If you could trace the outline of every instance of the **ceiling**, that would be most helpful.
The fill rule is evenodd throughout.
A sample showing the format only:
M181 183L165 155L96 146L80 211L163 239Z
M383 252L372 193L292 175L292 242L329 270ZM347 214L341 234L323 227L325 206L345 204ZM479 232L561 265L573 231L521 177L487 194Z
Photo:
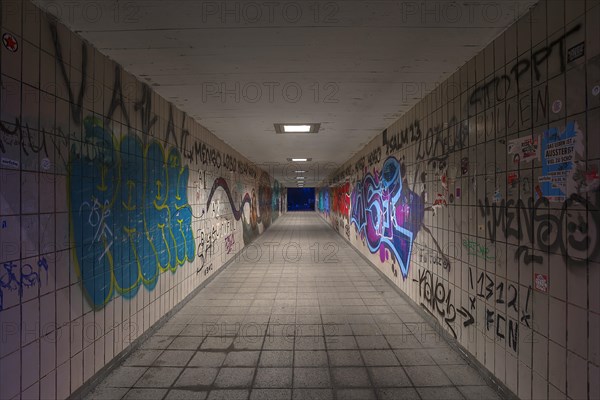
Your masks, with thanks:
M538 0L521 0L492 3L486 0L455 3L443 0L423 2L377 1L275 1L268 2L175 0L101 1L75 7L72 0L33 0L36 4L54 14L64 23L140 79L146 81L159 93L255 163L266 165L284 185L293 186L296 166L288 166L289 157L310 157L313 161L301 166L309 186L316 184L412 107L422 97L481 50ZM273 123L321 123L320 133L311 135L276 135Z

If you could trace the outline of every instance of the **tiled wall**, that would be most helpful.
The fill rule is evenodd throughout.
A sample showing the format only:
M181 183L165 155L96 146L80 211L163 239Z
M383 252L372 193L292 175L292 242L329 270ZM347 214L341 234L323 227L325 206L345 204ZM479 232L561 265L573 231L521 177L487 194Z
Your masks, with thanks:
M0 399L65 398L96 373L272 223L286 209L284 189L268 175L142 83L63 26L54 23L27 1L2 1L1 58L0 171Z
M600 246L599 175L600 153L600 1L542 0L539 4L345 164L332 177L317 195L319 210L343 236L368 257L417 303L437 318L442 327L520 398L600 398Z

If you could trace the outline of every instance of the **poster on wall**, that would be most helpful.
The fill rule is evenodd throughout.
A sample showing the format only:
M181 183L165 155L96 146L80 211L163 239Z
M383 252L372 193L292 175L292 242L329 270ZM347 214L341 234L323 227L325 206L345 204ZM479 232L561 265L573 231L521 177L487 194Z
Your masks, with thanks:
M577 154L581 160L584 154L584 141L583 134L576 121L569 121L563 133L556 127L551 128L544 133L542 143L542 176L538 178L543 196L552 202L561 202L565 201L568 195L574 191L574 187L573 183L577 169L574 167Z
M518 164L539 159L539 135L535 136L530 136L514 139L509 141L508 146L508 154L512 156L513 164L518 165Z

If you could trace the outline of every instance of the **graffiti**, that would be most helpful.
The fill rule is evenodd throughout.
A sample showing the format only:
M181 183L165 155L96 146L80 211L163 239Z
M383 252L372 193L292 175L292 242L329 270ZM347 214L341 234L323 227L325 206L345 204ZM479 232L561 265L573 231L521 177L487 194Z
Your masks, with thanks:
M420 264L425 264L433 266L441 266L445 269L450 269L450 263L448 259L440 249L433 249L427 246L424 246L414 242L413 247L416 250L417 258ZM424 226L423 229L427 229Z
M424 214L424 207L422 199L408 188L401 175L401 166L397 159L390 157L384 163L381 173L367 174L364 179L356 184L352 192L351 198L352 210L351 223L355 225L356 229L365 240L371 254L380 253L381 262L387 260L387 249L398 262L404 280L407 276L413 243L422 225Z
M345 183L344 185L335 187L332 190L332 208L333 212L338 214L348 219L349 215L350 203L350 183Z
M91 205L87 201L82 203L79 210L79 216L85 219L87 214L87 222L95 231L89 250L93 250L92 244L97 243L104 244L104 251L100 256L99 260L102 260L113 244L113 235L112 231L107 223L111 213L109 201L107 199L102 206L97 199L93 199Z
M328 217L330 213L330 190L327 186L318 190L318 210L323 213L325 213Z
M259 235L259 223L264 221L258 214L258 203L255 189L252 189L251 194L246 193L240 202L240 206L236 208L236 203L232 195L227 182L224 178L217 178L214 182L207 201L207 211L214 204L212 200L217 189L222 188L226 195L234 217L236 221L242 220L243 234L243 238L244 244L248 244ZM271 209L271 196L269 192L263 192L264 208ZM264 216L264 220L270 221L270 218ZM267 228L263 225L265 229Z
M444 207L448 205L446 193L437 193L433 205L433 210L438 209Z
M263 172L260 177L258 184L258 196L260 219L263 225L263 228L266 229L269 227L272 221L272 191L270 179L269 175L265 172Z
M440 277L434 275L430 270L420 269L418 279L412 279L419 285L419 297L424 300L421 304L427 312L442 319L445 325L455 338L457 338L457 314L460 318L463 327L468 327L476 323L477 297L486 301L483 311L485 330L494 332L498 338L507 340L510 348L517 353L518 345L519 323L529 327L532 316L530 310L532 290L531 286L527 289L527 293L522 304L520 303L519 290L515 284L502 282L496 282L492 276L482 271L477 276L475 281L473 270L469 267L469 286L475 294L474 296L469 295L469 305L457 307L453 304L452 291ZM512 316L507 316L488 305L490 300L496 304L505 304Z
M493 276L483 271L478 272L476 281L474 276L473 269L469 267L469 286L478 298L485 299L488 305L490 300L496 304L506 305L506 310L511 313L514 318L506 316L496 310L489 308L486 304L485 309L485 326L487 331L494 330L497 337L503 339L507 337L509 346L517 353L518 348L518 343L519 323L522 323L529 328L532 317L530 307L532 292L532 287L529 285L523 304L521 300L518 286L510 282L506 283L502 281L496 282ZM471 308L475 310L475 297L469 296L471 303Z
M198 242L196 253L199 260L200 265L197 269L197 273L201 272L204 268L206 263L211 259L214 254L215 250L215 244L217 240L217 232L216 227L213 227L207 231L200 229L197 230L197 234L196 239Z
M463 245L467 250L467 255L473 255L484 260L489 261L495 260L495 256L491 255L488 247L481 245L474 240L464 239L463 241Z
M469 159L468 157L465 157L461 158L461 173L463 176L468 174L469 172Z
M566 69L565 48L565 42L567 38L576 33L581 29L581 24L578 24L563 35L551 42L547 46L535 51L530 58L525 58L521 59L510 69L508 73L500 76L496 76L488 82L475 88L470 97L469 102L471 106L479 104L486 108L495 101L498 102L504 101L508 98L512 85L516 85L516 90L520 92L520 82L523 77L532 70L536 82L540 80L542 73L542 67L548 62L553 54L557 56L561 73L564 73Z
M372 166L379 163L381 160L381 156L382 150L381 152L381 147L378 147L372 151L367 155L368 165Z
M195 237L192 227L192 209L188 201L189 167L183 165L192 163L218 168L255 178L259 175L254 164L213 148L192 136L193 120L171 106L164 108L164 115L160 116L153 111L159 108L153 101L154 94L149 86L130 81L129 76L116 64L106 75L112 77L105 82L93 82L91 55L87 43L76 44L76 48L70 48L70 40L62 44L58 26L52 22L48 27L57 63L56 78L65 100L63 109L56 111L56 125L46 128L22 115L3 119L0 123L0 159L4 166L32 169L36 167L46 171L54 167L67 177L67 204L69 219L69 238L74 271L79 277L84 295L94 309L102 308L117 295L132 299L143 285L148 291L156 287L160 274L166 271L176 272L180 267L198 257L203 269L214 250L212 231L203 236ZM265 207L271 208L271 188L260 187L259 203L253 190L254 204L245 211L241 209L236 219L248 220L253 234L259 234L258 223L268 226L276 212L268 212ZM105 113L90 115L83 109L95 100L96 84L113 90L106 95L101 90L100 109ZM197 171L195 198L199 204L206 189L206 171ZM24 288L37 279L23 267L21 273L12 269ZM15 287L15 282L8 273L2 276L5 293ZM159 118L165 118L163 132L157 132ZM217 238L228 225L216 225ZM280 190L278 190L276 210L280 209ZM208 209L198 212L201 218L209 213ZM255 208L261 206L260 222ZM251 198L248 194L245 202L250 203ZM3 80L3 95L7 80ZM134 134L134 129L140 130L141 134Z
M179 151L182 157L194 165L211 166L218 169L222 167L231 172L236 172L240 175L247 175L255 179L257 175L256 167L249 163L239 159L229 154L225 154L200 140L192 137L190 131L184 128L188 119L186 114L182 112L182 118L181 122L175 122L174 107L170 105L166 132L165 133L165 143L171 142ZM176 131L176 126L181 127L179 134Z
M213 271L213 265L211 262L211 264L207 266L207 267L203 269L202 267L198 269L197 268L196 274L200 274L200 272L204 271L203 275L206 276L211 272Z
M225 246L227 254L230 254L234 248L235 242L235 238L233 234L231 234L226 237L225 238Z
M152 114L152 91L148 85L142 85L142 95L141 99L134 104L134 110L140 113L142 125L142 133L146 135L150 135L151 128L155 125L158 120L158 116Z
M354 164L354 171L358 173L361 172L366 171L367 167L371 167L376 164L378 164L381 160L381 147L377 147L377 148L373 150L365 156L359 158ZM335 181L338 182L340 181Z
M600 251L600 245L597 240L600 223L600 213L594 205L579 194L573 194L563 203L559 213L549 209L550 201L542 196L535 201L530 197L527 204L522 200L502 200L497 204L490 204L487 197L484 204L479 199L479 207L481 215L486 218L488 235L491 242L495 244L499 230L505 239L513 238L518 239L520 243L528 243L542 252L552 251L563 256L567 265L585 265L588 260L596 259ZM517 258L525 253L525 263L542 262L543 258L530 255L531 250L529 245L521 244L516 253ZM600 193L596 193L597 203Z
M443 319L444 323L455 338L457 337L454 323L457 317L457 312L456 308L452 302L452 290L445 287L443 282L436 275L434 281L434 276L430 270L421 269L419 272L419 279L412 279L419 284L419 297L425 300L421 304L427 311L435 315L436 314ZM462 307L458 311L459 315L464 318L463 326L470 326L474 321L474 316L466 309Z
M69 76L68 67L70 63L75 64L75 60L70 60L69 56L66 61L66 64L63 55L62 46L58 36L57 25L53 23L50 25L50 29L58 66L59 66L60 73L66 85L69 99L69 103L71 107L71 114L73 119L77 124L81 123L82 110L83 100L85 95L87 78L87 72L88 50L86 45L82 40L81 49L81 63L80 68L81 74L81 81L77 95L74 94Z
M35 271L31 264L21 264L20 270L14 262L8 262L3 264L3 271L0 271L0 311L2 311L4 306L4 290L11 291L16 291L19 299L22 299L24 289L28 289L41 284L42 282L40 275L41 271L44 270L46 275L46 284L48 279L47 275L49 266L45 257L41 257L37 262L38 271Z
M440 161L447 159L449 153L465 148L469 134L469 126L467 122L459 122L455 115L445 123L436 125L427 129L425 136L422 133L419 121L415 121L405 128L400 130L397 134L390 136L386 129L382 134L383 144L386 148L386 155L389 155L411 144L416 143L417 149L416 160L424 160L437 155L434 159Z
M272 219L274 223L282 211L281 186L278 180L274 180L273 184L272 193L272 201L271 205L272 213Z
M469 284L472 289L475 289L476 296L483 299L488 300L492 299L497 304L507 304L508 308L513 310L518 314L518 287L511 283L506 286L504 282L500 282L497 286L492 276L482 271L478 273L476 282L474 281L472 268L469 268Z
M507 325L507 317L493 309L485 308L485 325L486 331L493 331L498 338L505 339L508 335L508 345L514 352L518 352L518 345L519 325L517 321L509 317Z
M155 287L160 272L168 270L175 272L179 266L194 259L195 251L194 239L191 228L191 209L187 200L188 168L182 166L180 153L172 148L167 154L159 142L154 141L145 146L137 136L128 134L118 139L105 129L102 122L88 116L84 121L84 141L95 144L95 157L83 156L72 149L69 165L69 204L75 267L82 280L83 290L93 306L102 308L116 292L128 298L135 295L141 284L150 290Z
M215 179L207 200L206 207L207 211L209 209L212 203L213 198L217 189L222 188L226 195L230 205L235 220L240 220L242 217L243 209L246 204L251 204L252 200L249 194L247 192L242 199L239 208L235 206L235 202L231 193L231 191L227 182L223 177Z
M422 133L420 127L419 121L415 121L403 129L400 129L398 133L391 136L387 129L383 131L382 136L383 140L383 144L386 149L386 155L397 151L402 149L403 147L413 143L417 143L421 139Z

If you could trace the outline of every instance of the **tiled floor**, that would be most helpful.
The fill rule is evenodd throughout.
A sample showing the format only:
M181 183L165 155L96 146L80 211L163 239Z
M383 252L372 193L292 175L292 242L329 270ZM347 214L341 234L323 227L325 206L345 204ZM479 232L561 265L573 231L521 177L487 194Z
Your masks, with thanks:
M469 365L437 335L390 285L314 213L288 213L254 243L245 258L255 258L259 247L263 255L258 262L242 258L230 266L188 303L92 392L88 398L165 399L428 399L498 399L498 394L486 384L477 371ZM287 250L287 262L282 255Z

